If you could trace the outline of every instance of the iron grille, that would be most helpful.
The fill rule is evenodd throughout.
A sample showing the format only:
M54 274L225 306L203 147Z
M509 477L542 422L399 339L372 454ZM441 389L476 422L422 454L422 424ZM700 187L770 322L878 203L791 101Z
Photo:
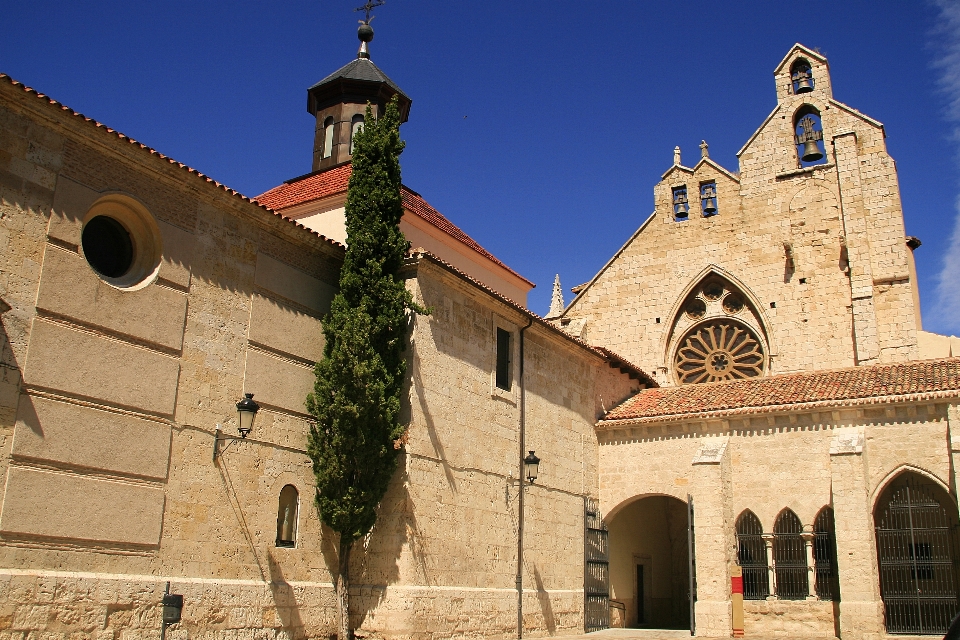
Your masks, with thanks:
M584 502L585 518L585 527L584 620L585 632L590 632L608 628L610 620L609 601L609 562L608 531L601 517L598 501L586 497Z
M750 511L745 511L738 519L736 523L738 550L738 562L742 569L744 592L744 598L750 600L762 600L770 595L769 584L769 576L766 544L762 536L762 526L758 518Z
M884 603L887 632L893 634L945 634L958 609L956 570L956 512L952 504L950 511L934 496L943 491L936 487L909 480L890 492L888 502L877 511L876 529L880 572L881 594Z
M829 600L840 601L837 567L834 515L832 507L825 507L816 517L814 527L813 552L815 563L815 591L818 598L825 601Z
M809 593L808 566L804 540L801 536L803 526L795 513L788 509L780 514L775 522L773 548L776 583L776 594L779 599L796 600L805 599Z

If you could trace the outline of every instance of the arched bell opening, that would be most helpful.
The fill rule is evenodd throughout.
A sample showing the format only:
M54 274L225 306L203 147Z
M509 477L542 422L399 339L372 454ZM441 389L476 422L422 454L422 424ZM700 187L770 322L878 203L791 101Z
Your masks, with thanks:
M804 58L798 58L791 66L790 76L791 78L793 93L797 95L813 91L814 87L814 82L812 70L810 63Z
M335 123L333 116L329 116L324 120L323 131L324 139L323 137L322 158L327 159L333 154L334 139Z
M613 516L606 519L609 535L611 606L623 606L626 628L690 629L690 550L688 536L688 504L674 497L655 494L638 499L617 510Z
M795 145L797 149L798 163L801 168L825 163L826 159L822 125L819 110L809 104L805 104L797 110L794 116Z
M957 536L958 514L956 501L940 485L917 473L907 471L899 475L884 488L876 503L874 514L880 583L887 632L891 634L934 635L942 636L960 610L956 562L960 559Z

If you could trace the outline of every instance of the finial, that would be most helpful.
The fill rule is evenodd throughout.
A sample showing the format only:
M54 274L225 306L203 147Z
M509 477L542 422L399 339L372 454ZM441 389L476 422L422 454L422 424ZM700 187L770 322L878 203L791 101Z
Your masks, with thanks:
M367 0L365 4L360 7L356 7L354 11L365 11L365 19L360 21L360 26L358 29L358 39L362 42L358 53L358 58L364 58L369 59L368 43L372 41L374 33L370 23L375 16L371 16L370 12L373 8L384 4L386 0Z
M681 156L680 147L676 146L674 150L674 165L678 165L677 166L681 165Z
M705 141L706 140L702 140L700 145L699 146L701 150L702 158L709 158L708 145Z
M555 278L550 308L546 316L547 319L556 318L562 314L564 309L564 303L559 274L557 274Z

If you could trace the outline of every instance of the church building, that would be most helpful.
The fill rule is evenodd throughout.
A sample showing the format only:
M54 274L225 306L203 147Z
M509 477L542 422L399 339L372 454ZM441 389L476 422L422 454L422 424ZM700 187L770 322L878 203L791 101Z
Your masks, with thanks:
M960 609L957 465L960 441L960 344L922 331L913 255L921 241L905 236L895 165L886 151L883 125L833 98L827 58L798 43L773 71L778 103L739 153L736 171L719 165L703 142L697 162L684 165L680 150L654 190L654 212L566 307L558 287L546 319L526 308L532 284L404 185L402 230L412 246L401 273L416 301L433 312L411 318L400 467L379 509L377 524L352 557L352 620L362 638L415 639L573 636L614 626L687 630L697 637L870 638L896 634L940 636ZM346 240L344 213L355 134L395 96L406 122L414 102L370 59L371 28L364 24L358 57L307 89L307 110L316 123L311 170L252 199L2 74L0 86L0 638L96 639L169 638L327 639L336 633L337 538L317 518L311 463L305 451L310 419L304 406L324 344L321 322L337 289Z

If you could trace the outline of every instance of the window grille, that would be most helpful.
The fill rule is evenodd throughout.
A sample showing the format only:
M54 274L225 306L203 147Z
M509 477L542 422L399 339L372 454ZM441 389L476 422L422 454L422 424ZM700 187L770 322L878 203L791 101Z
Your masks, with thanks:
M788 509L780 513L775 523L773 546L776 581L776 593L778 598L792 600L805 599L809 593L808 567L805 543L801 535L803 526L795 513Z
M887 633L918 635L926 634L939 635L946 633L951 621L959 613L957 574L957 503L940 487L923 481L912 474L906 474L906 478L896 480L880 499L875 515L881 595L884 604Z
M763 538L762 526L759 520L749 509L740 515L736 523L736 528L738 555L738 562L742 569L744 589L744 598L750 600L762 600L770 595L768 562L766 544Z
M591 498L584 498L585 530L585 547L584 596L585 597L584 618L584 626L587 633L608 628L610 623L609 553L608 532L600 513L598 501Z
M814 528L813 551L815 563L815 592L819 599L839 601L840 597L838 580L835 535L834 512L830 506L822 508L815 521Z

